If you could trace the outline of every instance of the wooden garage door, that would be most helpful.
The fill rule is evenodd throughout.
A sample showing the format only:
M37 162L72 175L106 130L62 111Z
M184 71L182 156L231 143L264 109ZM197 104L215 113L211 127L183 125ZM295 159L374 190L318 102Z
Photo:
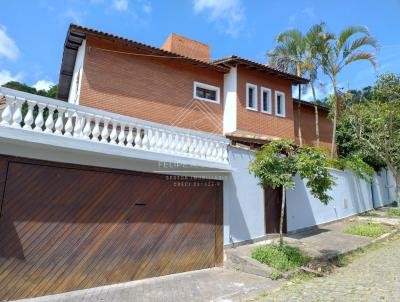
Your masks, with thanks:
M169 180L165 176L96 169L0 157L0 193L3 193L0 226L0 300L38 296L173 273L216 266L222 263L222 188L219 182Z

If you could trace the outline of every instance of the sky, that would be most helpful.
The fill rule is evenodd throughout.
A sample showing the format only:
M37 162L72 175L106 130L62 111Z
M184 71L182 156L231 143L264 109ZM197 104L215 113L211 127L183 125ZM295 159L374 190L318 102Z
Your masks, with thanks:
M295 28L305 31L312 25L322 21L326 22L328 30L335 33L350 25L362 25L367 26L371 34L379 40L378 67L375 71L368 62L357 62L346 68L340 76L338 83L344 89L361 88L373 84L377 75L386 72L400 73L400 0L339 0L331 1L289 0L283 1L261 0L91 0L37 0L33 1L19 0L0 0L0 85L11 80L17 80L40 89L47 89L58 81L64 42L69 24L74 23L121 36L144 43L160 47L172 31L207 44L211 47L212 60L233 54L266 64L266 52L273 48L276 35L285 30ZM322 75L317 85L319 97L330 92L329 80ZM309 90L303 98L310 98Z

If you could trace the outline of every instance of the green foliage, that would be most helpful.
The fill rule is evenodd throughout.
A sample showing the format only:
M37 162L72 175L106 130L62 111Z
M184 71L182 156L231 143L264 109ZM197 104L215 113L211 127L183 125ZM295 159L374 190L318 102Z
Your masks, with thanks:
M367 181L370 181L375 172L373 167L366 163L360 154L359 154L353 153L355 154L351 154L346 157L341 157L338 159L331 159L330 162L331 167L334 168L341 170L348 169L352 170L357 176Z
M250 164L250 171L260 180L260 184L264 186L271 186L273 189L282 186L288 189L294 188L295 184L293 178L294 175L299 174L302 179L308 179L306 186L310 189L313 196L317 198L326 205L331 198L327 193L334 184L333 178L330 174L327 168L329 164L328 158L325 152L319 149L313 147L305 146L299 148L295 148L292 141L288 139L281 139L265 145L260 151L256 153L256 158Z
M26 84L15 81L12 81L8 82L1 86L5 87L25 92L29 93L48 97L53 98L57 98L58 89L58 85L51 86L49 90L48 91L42 90L37 90L36 88L28 86Z
M386 232L385 228L381 225L376 223L366 222L368 223L360 223L348 226L343 229L344 233L355 235L370 237L376 238L381 236L386 233Z
M310 257L306 256L297 248L286 245L263 245L265 246L260 246L254 249L251 254L252 258L275 269L279 272L284 272L297 267L300 267L307 264L311 260Z
M400 217L400 209L395 209L391 208L393 209L388 209L386 212L387 215L393 217Z
M372 95L374 99L382 103L386 102L393 103L400 103L400 75L392 73L387 73L381 75L377 80L374 87Z
M396 201L392 201L394 202L391 202L390 206L393 207L398 207L398 202Z

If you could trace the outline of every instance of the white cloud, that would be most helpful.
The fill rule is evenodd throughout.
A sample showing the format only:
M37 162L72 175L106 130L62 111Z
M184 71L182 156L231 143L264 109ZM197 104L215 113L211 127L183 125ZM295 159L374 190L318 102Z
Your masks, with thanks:
M82 23L83 17L83 13L82 13L70 8L69 7L65 13L65 17L72 19L73 22L76 23Z
M314 19L315 17L315 12L314 7L307 7L303 9L298 11L297 11L289 16L289 24L292 25L297 22L298 19L302 20L307 18L310 19Z
M13 81L21 81L22 77L22 74L20 73L13 75L7 70L0 70L0 85L2 85L8 82Z
M50 81L43 80L39 80L32 86L38 90L43 90L48 91L51 87L55 85L56 84Z
M142 5L142 9L146 14L150 14L152 11L152 6L150 2L147 2Z
M0 25L0 57L5 57L5 58L14 60L18 58L20 54L20 52L14 40L7 35L5 27Z
M243 22L245 18L244 11L242 4L240 0L194 0L194 5L193 9L196 14L202 13L208 16L208 20L216 23L218 28L223 32L232 36L236 37L240 32L242 28Z
M119 11L126 11L128 8L128 0L113 0L113 8Z

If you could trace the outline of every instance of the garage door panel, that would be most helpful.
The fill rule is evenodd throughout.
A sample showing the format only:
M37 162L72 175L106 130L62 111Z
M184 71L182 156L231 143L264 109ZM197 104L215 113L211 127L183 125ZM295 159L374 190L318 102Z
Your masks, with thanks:
M30 297L79 289L214 266L219 263L218 259L223 247L218 245L218 238L223 235L217 233L218 210L217 203L222 202L219 188L202 186L178 187L174 182L157 175L121 172L112 170L43 163L36 161L30 163L25 160L11 160L5 165L4 157L0 157L0 190L2 173L8 166L0 223L0 299Z

